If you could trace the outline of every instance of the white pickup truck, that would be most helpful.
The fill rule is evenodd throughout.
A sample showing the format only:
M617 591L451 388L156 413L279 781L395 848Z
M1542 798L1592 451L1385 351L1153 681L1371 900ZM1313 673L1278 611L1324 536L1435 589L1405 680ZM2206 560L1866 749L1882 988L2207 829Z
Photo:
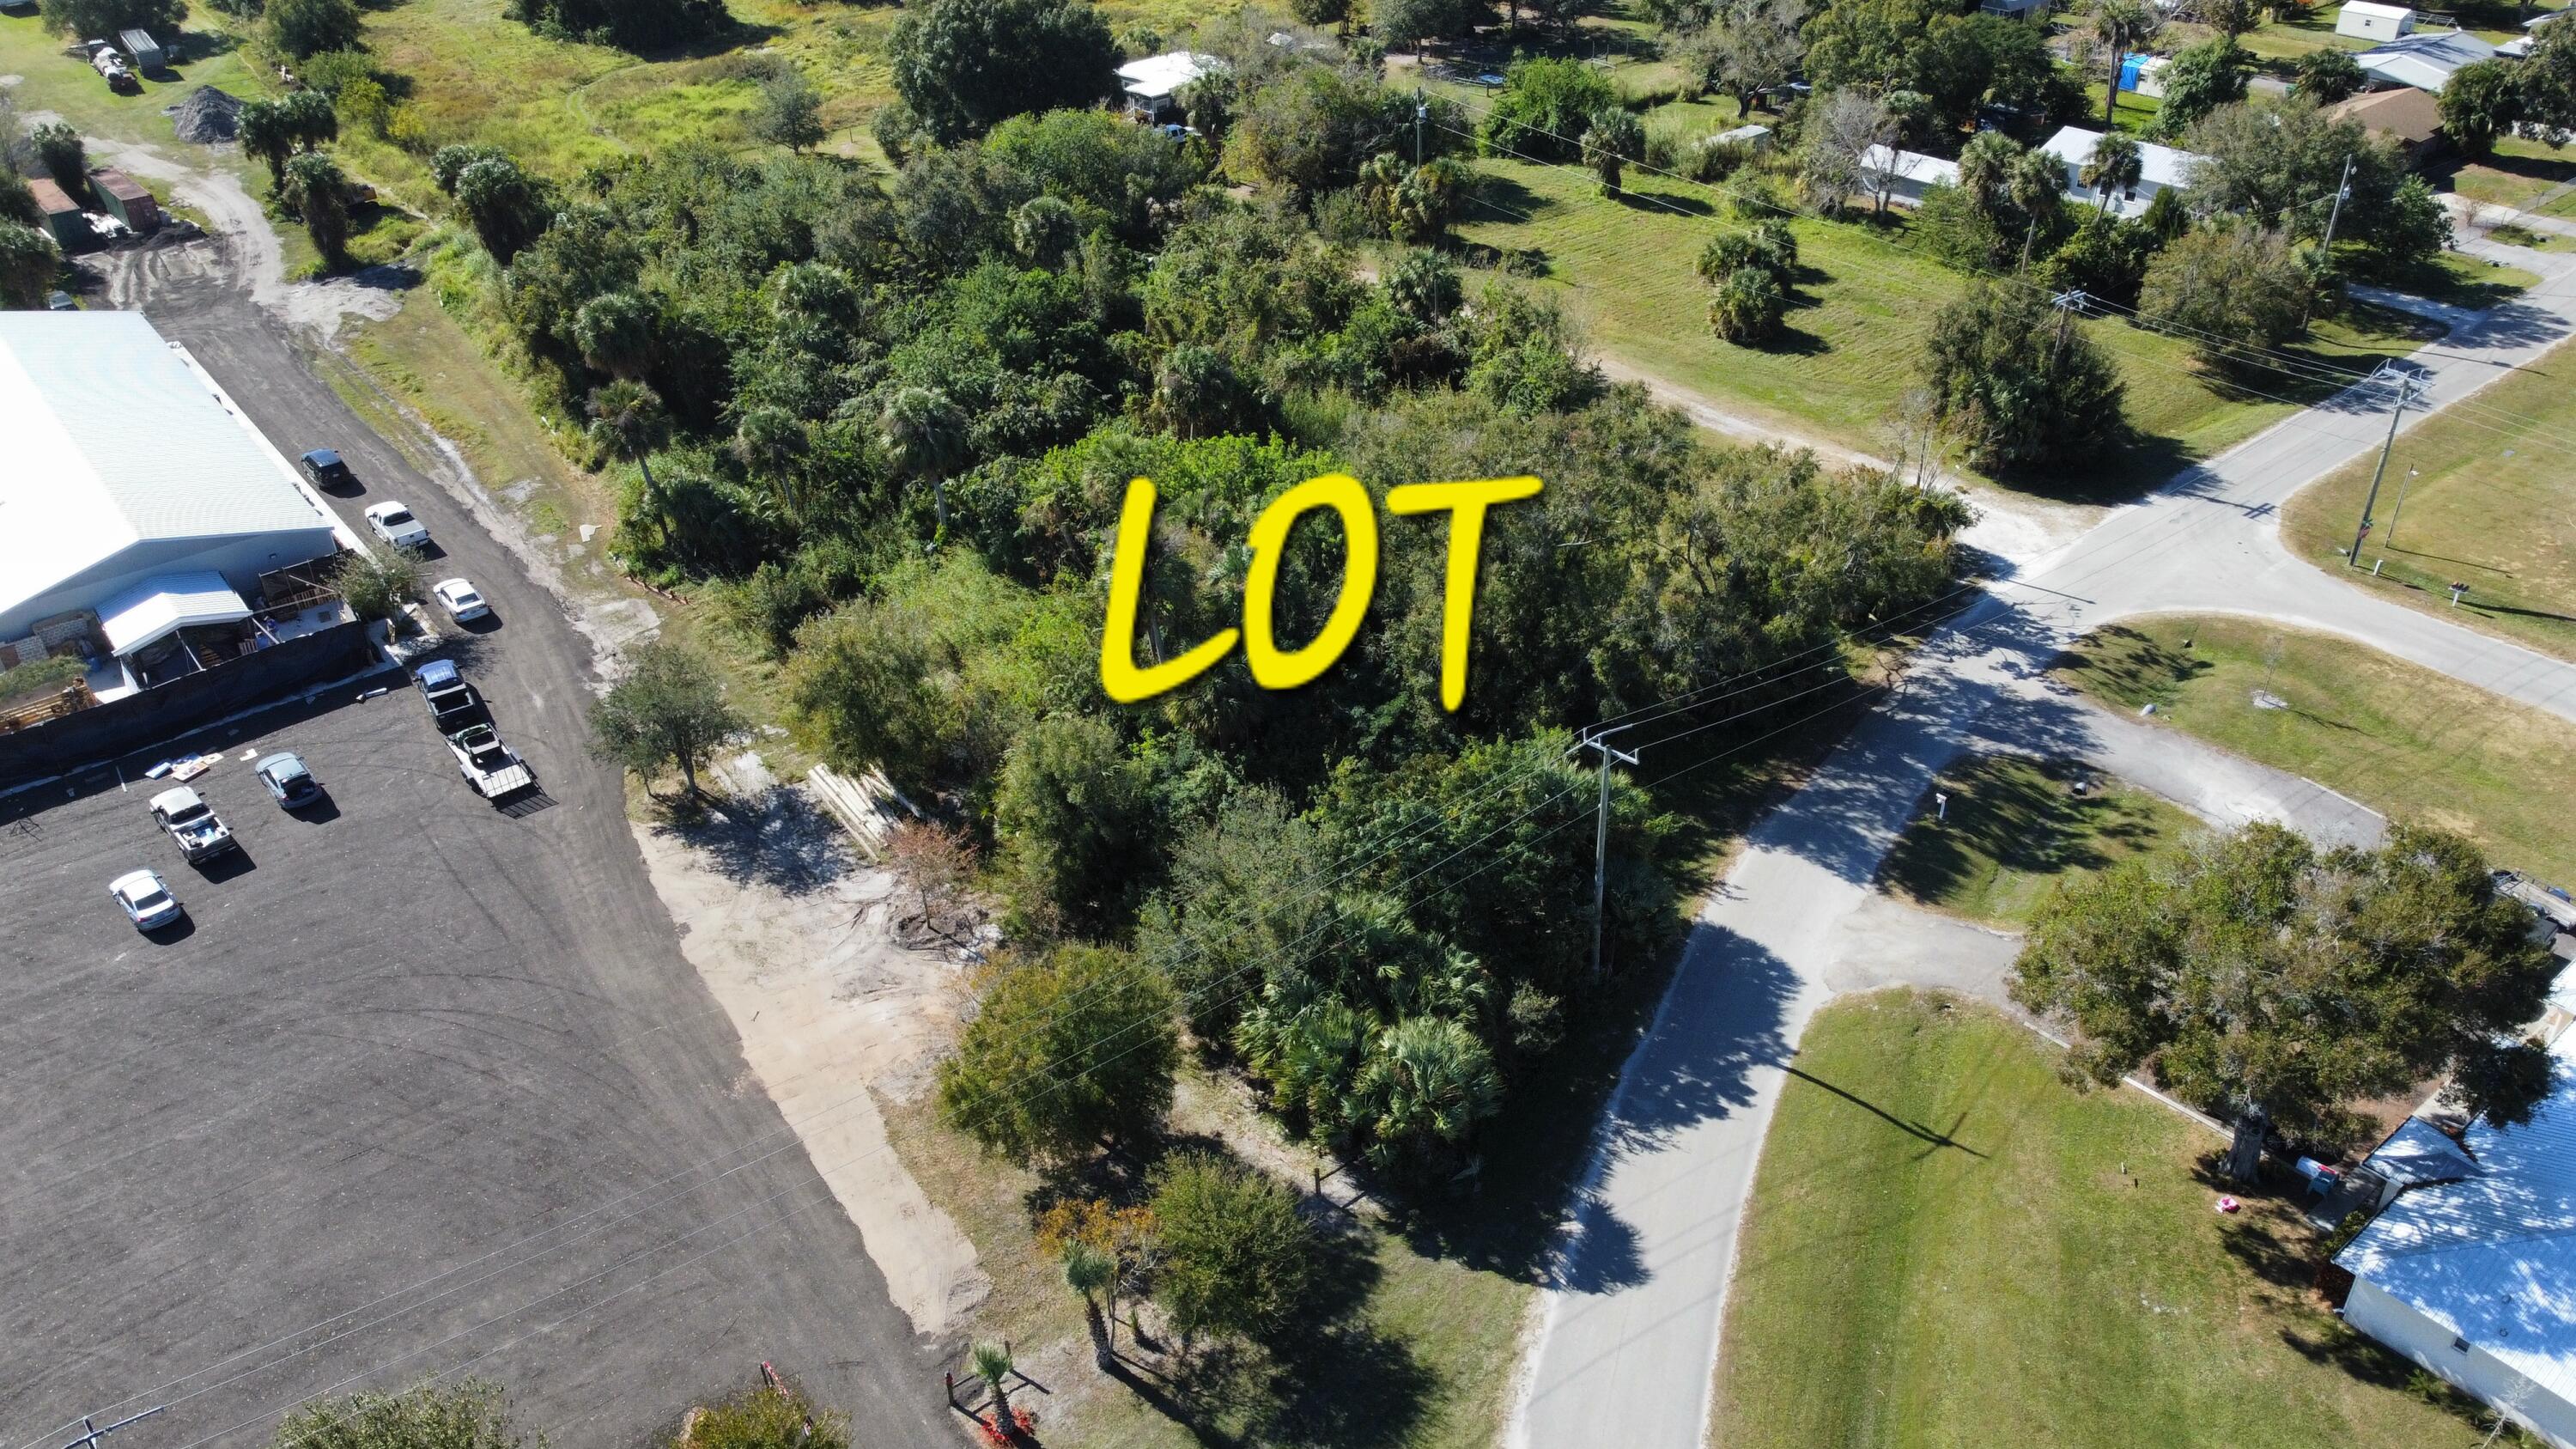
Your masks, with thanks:
M179 844L185 859L193 865L238 847L230 830L191 787L179 786L162 792L149 802L153 819Z
M495 800L534 785L532 772L489 724L472 724L445 737L465 780L484 797Z

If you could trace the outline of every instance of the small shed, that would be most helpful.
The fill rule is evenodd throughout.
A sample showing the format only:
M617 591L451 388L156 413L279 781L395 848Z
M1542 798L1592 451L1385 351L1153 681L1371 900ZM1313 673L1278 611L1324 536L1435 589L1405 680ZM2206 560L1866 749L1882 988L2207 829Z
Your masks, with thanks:
M1769 126L1758 124L1747 124L1710 136L1704 144L1737 148L1749 153L1765 152L1771 149L1775 135Z
M2375 0L2346 0L2337 19L2335 34L2372 41L2390 40L2414 32L2415 11L2409 7L2380 3Z
M157 229L163 219L156 200L149 191L115 168L96 168L91 173L93 188L97 192L102 209L116 217L140 237Z
M65 193L59 185L49 178L29 178L27 184L43 213L45 228L60 248L69 251L88 245L93 236L82 215L82 208Z
M1934 185L1957 185L1958 171L1957 162L1927 154L1874 145L1866 149L1861 158L1861 189L1882 206L1890 203L1910 207L1919 206L1925 193Z
M124 30L120 36L121 47L138 70L157 70L166 67L173 57L145 31L139 28Z

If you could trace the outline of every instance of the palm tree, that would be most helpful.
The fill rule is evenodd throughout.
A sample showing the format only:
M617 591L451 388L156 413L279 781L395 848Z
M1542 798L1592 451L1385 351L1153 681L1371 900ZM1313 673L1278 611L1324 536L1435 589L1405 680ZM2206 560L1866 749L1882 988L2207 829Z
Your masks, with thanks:
M1062 1257L1067 1285L1081 1296L1098 1367L1108 1372L1114 1363L1110 1324L1114 1323L1114 1295L1118 1264L1112 1254L1077 1238L1067 1243ZM1105 1313L1102 1301L1104 1297L1112 1300Z
M803 464L812 443L804 422L780 407L760 406L747 410L740 420L732 450L754 478L769 483L785 513L800 524L808 522Z
M971 1361L974 1373L985 1380L992 1392L994 1401L994 1427L1008 1432L1011 1420L1007 1396L1007 1385L1014 1368L1010 1351L1006 1345L994 1342L980 1342L971 1350Z
M273 190L283 190L285 164L294 151L295 139L285 114L277 103L265 100L252 100L243 104L236 118L237 135L245 154L265 161L271 173Z
M2163 25L2160 12L2142 0L2100 0L2093 13L2091 27L2094 40L2108 55L2104 130L2113 131L2121 65L2125 56L2155 34Z
M2137 139L2124 132L2113 131L2104 134L2096 144L2091 156L2079 173L2079 182L2097 189L2097 225L2105 215L2113 192L2125 192L2137 184L2142 175L2143 155Z
M946 478L967 454L964 420L947 396L935 387L907 386L897 391L885 402L878 421L880 434L900 473L916 483L927 479L933 488L938 535L944 538L947 520L944 492Z
M669 420L658 394L643 383L621 378L593 391L589 400L590 424L589 435L595 445L635 463L641 471L647 490L659 513L661 493L649 467L649 456L668 436Z

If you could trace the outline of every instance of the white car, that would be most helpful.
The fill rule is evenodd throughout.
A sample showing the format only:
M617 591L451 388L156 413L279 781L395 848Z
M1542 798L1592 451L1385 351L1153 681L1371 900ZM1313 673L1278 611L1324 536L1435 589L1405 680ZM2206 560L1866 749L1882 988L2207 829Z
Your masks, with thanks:
M459 577L441 581L433 585L433 593L437 601L455 621L464 622L488 617L491 611L488 604L466 579Z
M363 512L370 529L384 542L396 548L416 549L426 546L430 540L429 530L402 503L389 501L371 506Z
M120 877L111 884L111 894L138 930L147 932L173 923L184 914L184 907L170 892L163 878L155 871L144 869Z

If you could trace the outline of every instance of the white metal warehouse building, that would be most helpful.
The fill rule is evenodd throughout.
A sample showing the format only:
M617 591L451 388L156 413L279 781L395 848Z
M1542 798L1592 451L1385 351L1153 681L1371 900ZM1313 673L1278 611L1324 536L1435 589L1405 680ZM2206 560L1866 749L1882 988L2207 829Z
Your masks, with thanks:
M253 615L261 574L328 555L352 541L290 465L182 350L167 342L140 313L113 311L0 313L0 555L0 644L21 659L72 648L126 658L184 628L236 623Z

